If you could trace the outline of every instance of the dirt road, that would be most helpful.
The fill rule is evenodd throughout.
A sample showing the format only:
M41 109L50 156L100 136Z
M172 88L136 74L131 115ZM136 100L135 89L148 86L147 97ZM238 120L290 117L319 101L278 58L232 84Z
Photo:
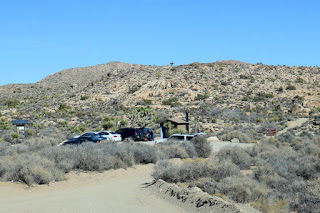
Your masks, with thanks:
M53 183L48 186L37 186L30 188L22 184L12 183L0 183L0 213L82 213L86 213L115 212L119 213L126 212L153 212L157 213L170 212L186 212L176 206L151 194L147 189L143 188L145 183L152 181L150 175L153 165L149 165L138 165L133 168L113 170L102 173L72 173L68 176L68 180L60 182Z

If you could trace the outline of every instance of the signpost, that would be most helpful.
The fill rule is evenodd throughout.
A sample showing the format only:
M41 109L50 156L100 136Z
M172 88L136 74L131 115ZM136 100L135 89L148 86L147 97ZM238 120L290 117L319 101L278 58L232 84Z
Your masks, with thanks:
M266 129L266 136L276 136L277 131L276 128L270 128Z

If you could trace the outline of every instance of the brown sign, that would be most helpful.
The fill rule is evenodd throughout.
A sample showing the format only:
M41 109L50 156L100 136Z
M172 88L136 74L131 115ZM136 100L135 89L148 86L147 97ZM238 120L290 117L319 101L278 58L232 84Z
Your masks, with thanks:
M276 128L268 128L270 129L266 129L266 136L275 136L277 132Z

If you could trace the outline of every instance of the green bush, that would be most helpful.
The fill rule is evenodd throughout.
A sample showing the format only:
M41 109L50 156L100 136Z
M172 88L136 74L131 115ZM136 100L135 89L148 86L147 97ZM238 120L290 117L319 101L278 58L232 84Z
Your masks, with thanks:
M90 98L89 96L85 95L83 96L82 97L81 95L80 100L86 100Z
M61 105L60 103L58 110L60 111L64 111L70 109L71 109L71 107L64 103L62 103Z
M20 135L18 133L14 132L15 133L11 133L11 137L14 139L19 139L20 137Z
M108 121L104 123L103 122L102 127L106 130L110 129L114 127L115 127L115 123L112 121Z
M124 127L128 124L128 120L124 119L123 118L120 122L120 126L123 127Z
M204 100L208 98L209 96L209 94L207 93L203 94L197 94L197 97L196 95L195 100Z
M297 77L295 82L298 83L304 83L305 82L304 79L300 78L302 77Z
M178 103L178 98L174 97L167 99L162 102L163 105L171 105L169 106L174 107L182 105L179 101Z
M13 108L20 104L20 101L18 100L7 100L7 102L6 100L4 104L8 106L9 108Z
M139 84L137 85L133 85L135 86L130 87L128 93L131 94L135 93L137 91L141 88L141 85Z
M152 100L143 100L138 102L137 101L137 105L152 105Z
M286 88L286 90L296 90L296 87L293 85L288 85Z

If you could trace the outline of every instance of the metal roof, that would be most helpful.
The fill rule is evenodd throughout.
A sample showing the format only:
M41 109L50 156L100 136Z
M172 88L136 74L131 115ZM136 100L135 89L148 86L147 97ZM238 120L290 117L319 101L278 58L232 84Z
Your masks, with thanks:
M187 124L190 122L187 122L181 119L177 118L170 118L166 120L179 124Z
M28 120L14 120L13 119L12 124L28 124Z

